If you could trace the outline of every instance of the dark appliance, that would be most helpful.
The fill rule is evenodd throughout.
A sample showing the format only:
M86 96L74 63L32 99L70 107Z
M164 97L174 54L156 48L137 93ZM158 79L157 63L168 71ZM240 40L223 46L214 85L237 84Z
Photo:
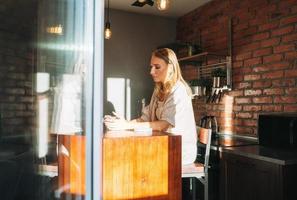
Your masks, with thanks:
M205 115L207 116L203 116L200 121L200 126L203 128L211 128L212 132L212 139L218 138L217 137L218 129L218 125L216 117L211 115L212 116Z
M290 149L297 149L297 113L271 113L269 114L260 114L258 120L258 129L259 145L270 147Z

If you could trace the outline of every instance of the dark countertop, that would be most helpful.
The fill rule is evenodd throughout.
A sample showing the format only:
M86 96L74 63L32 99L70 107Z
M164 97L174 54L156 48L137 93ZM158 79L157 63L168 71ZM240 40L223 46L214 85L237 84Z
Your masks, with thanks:
M258 143L258 142L257 138L250 137L244 136L233 135L225 134L216 134L212 139L211 145L211 149L216 150L222 150L222 148L229 147L243 146L252 145L257 145ZM198 141L198 146L204 146L206 145L199 142Z
M250 137L237 135L218 134L212 141L211 148L212 150L216 150L220 152L233 154L269 162L281 165L297 164L297 149L293 150L287 149L280 149L262 146L258 144L257 138ZM198 146L205 146L204 144L198 143Z
M29 147L25 145L15 144L4 143L0 143L0 161L3 160L14 159L21 156L22 155L30 151Z
M260 160L269 162L281 165L286 165L297 164L297 150L290 150L278 149L269 147L265 147L260 145L251 145L247 146L229 147L225 147L221 149L221 152L224 152L237 155Z
M212 146L221 147L229 147L242 146L253 145L257 145L258 143L258 142L257 138L250 137L246 136L234 135L221 134L217 134L215 138L215 139L212 140Z

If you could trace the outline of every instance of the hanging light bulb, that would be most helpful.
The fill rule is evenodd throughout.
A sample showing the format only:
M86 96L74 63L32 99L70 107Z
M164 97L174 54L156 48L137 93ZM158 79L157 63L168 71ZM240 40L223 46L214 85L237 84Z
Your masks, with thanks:
M105 39L110 39L112 34L111 29L111 27L109 17L109 0L108 0L107 15L106 20L107 20L105 24L105 29L104 33Z
M60 24L56 26L50 26L46 28L47 33L59 35L63 35L63 28L61 24Z
M105 30L104 35L105 33L105 39L110 39L112 34L110 26L110 22L106 22L105 25Z
M169 0L157 0L156 3L157 3L157 7L160 11L167 10L169 6Z

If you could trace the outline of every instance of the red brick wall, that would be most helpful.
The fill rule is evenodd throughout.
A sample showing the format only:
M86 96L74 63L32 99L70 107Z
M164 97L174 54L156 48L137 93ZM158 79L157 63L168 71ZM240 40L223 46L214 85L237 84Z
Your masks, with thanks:
M218 119L221 131L231 131L237 134L245 134L253 136L257 136L257 119L259 113L268 112L297 112L297 0L223 0L215 0L178 19L177 32L177 40L184 41L199 41L199 35L201 32L201 40L202 48L206 51L215 51L226 52L227 48L228 28L228 18L232 16L233 39L232 37L233 49L233 90L227 93L219 104L205 104L203 98L193 100L196 121L198 122L203 114L215 115ZM191 79L195 78L197 69L194 67L188 66L182 68L185 79Z
M30 136L34 130L33 130L35 118L33 88L33 74L34 70L33 59L33 49L34 33L36 30L35 25L32 25L33 19L28 16L28 21L21 20L24 15L22 15L18 12L12 12L12 8L7 4L3 4L0 14L1 29L0 30L0 115L0 137L9 135L10 136Z

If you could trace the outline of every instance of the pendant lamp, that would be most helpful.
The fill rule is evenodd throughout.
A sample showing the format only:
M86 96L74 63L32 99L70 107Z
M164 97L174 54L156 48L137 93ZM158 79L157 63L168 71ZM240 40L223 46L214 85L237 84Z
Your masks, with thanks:
M109 11L110 13L109 6L109 0L107 0L107 13L105 27L104 36L105 34L105 39L110 39L112 34L111 30L111 26L109 18Z

